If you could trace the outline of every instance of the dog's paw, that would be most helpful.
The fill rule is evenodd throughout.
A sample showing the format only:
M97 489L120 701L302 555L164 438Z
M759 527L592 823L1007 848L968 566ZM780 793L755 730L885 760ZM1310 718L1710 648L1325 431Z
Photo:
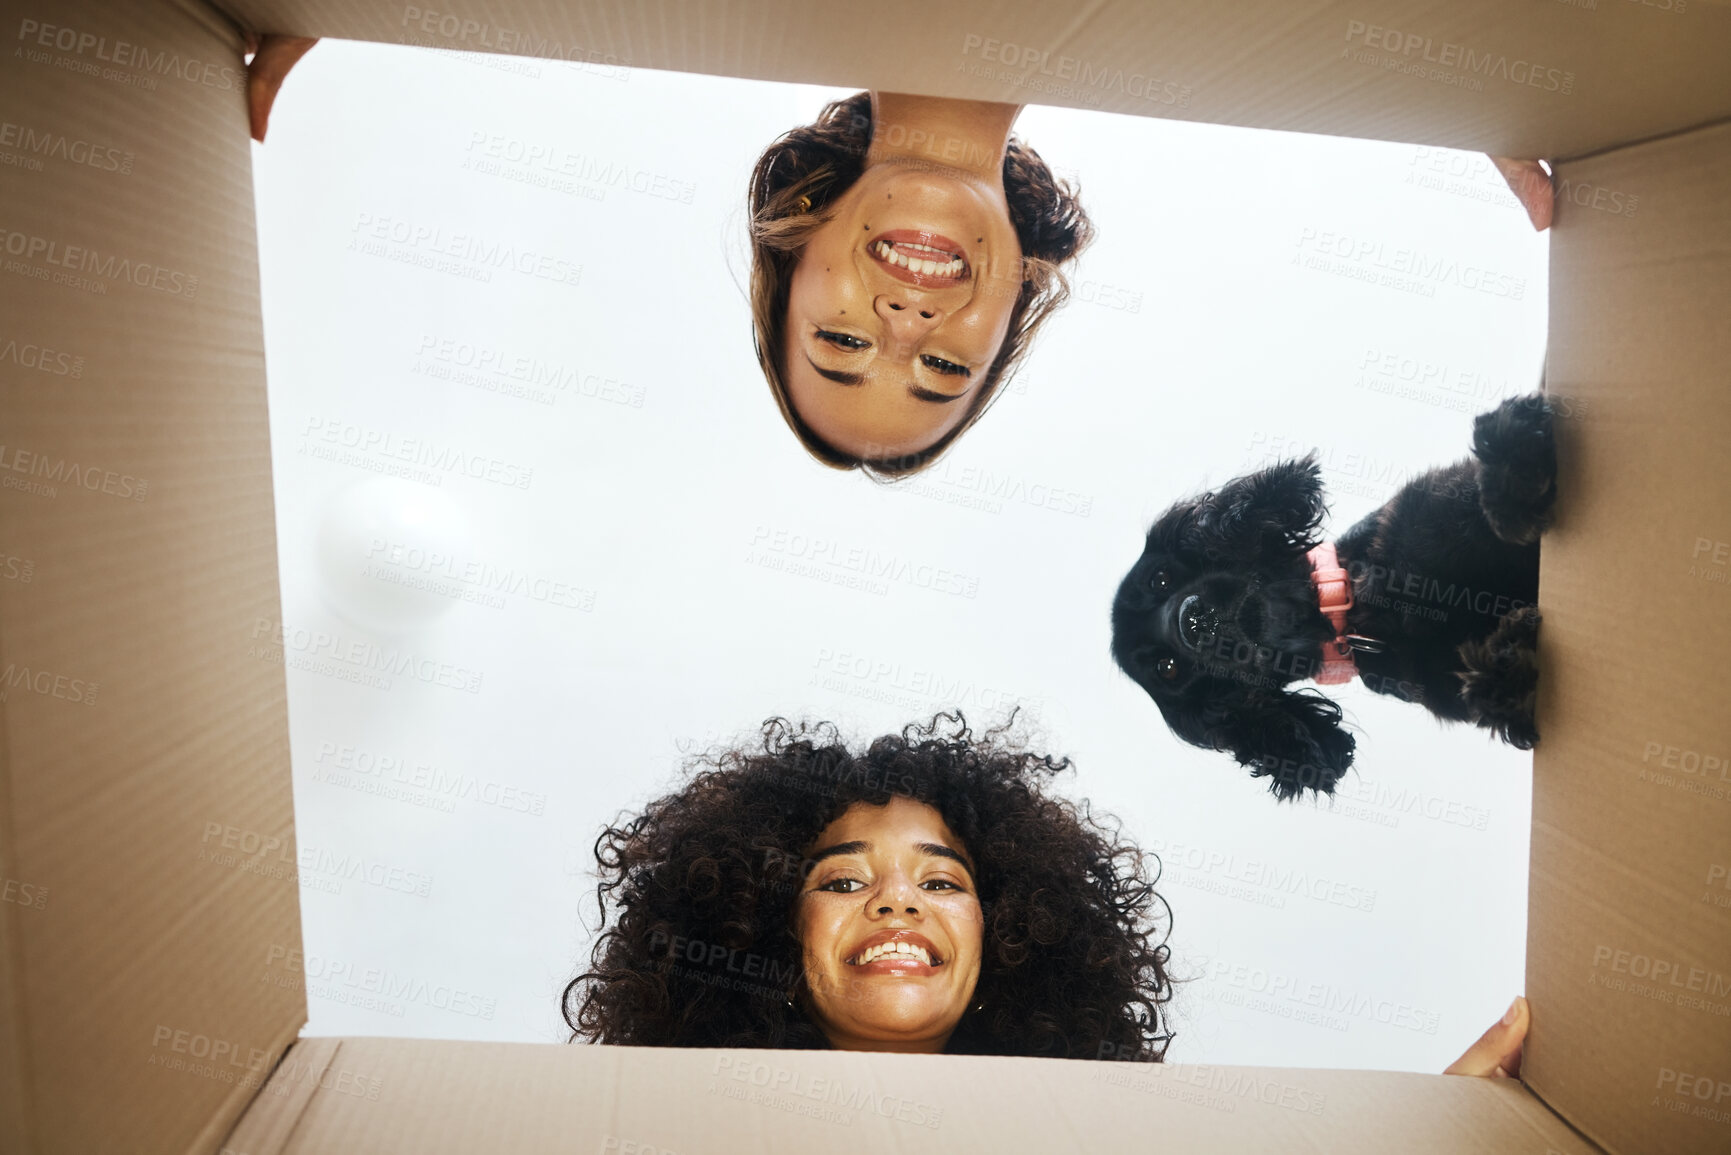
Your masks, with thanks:
M1473 452L1478 464L1478 479L1481 507L1495 535L1513 545L1533 544L1551 524L1556 493L1556 464L1553 411L1542 395L1537 393L1509 399L1475 419Z
M1538 679L1537 638L1542 618L1536 606L1526 606L1504 615L1490 636L1462 644L1459 651L1464 667L1459 673L1462 684L1461 695L1476 725L1492 730L1502 741L1524 750L1533 749L1539 738L1534 719Z

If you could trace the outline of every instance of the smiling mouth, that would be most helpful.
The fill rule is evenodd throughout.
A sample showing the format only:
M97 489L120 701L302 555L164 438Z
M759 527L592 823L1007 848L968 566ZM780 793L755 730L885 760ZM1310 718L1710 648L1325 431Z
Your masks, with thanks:
M924 948L912 943L900 941L894 941L877 944L867 948L845 961L851 966L865 966L875 962L884 962L926 966L934 968L943 965L943 960Z
M867 246L867 253L893 276L917 285L937 287L962 284L969 278L970 268L964 252L946 238L930 234L898 230L873 239Z

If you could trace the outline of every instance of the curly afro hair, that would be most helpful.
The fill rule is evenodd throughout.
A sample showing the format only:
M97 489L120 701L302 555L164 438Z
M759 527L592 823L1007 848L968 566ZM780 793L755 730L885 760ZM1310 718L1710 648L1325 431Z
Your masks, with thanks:
M779 717L765 722L760 743L699 758L688 770L684 787L603 831L596 843L602 925L588 969L565 988L562 1007L574 1040L633 1045L828 1049L828 1039L789 998L804 980L792 909L807 868L802 856L824 828L854 804L883 805L899 794L935 807L974 859L985 926L975 1010L964 1015L946 1047L947 1052L1160 1062L1170 1041L1168 947L1171 913L1154 889L1159 862L1122 838L1117 823L1042 789L1071 762L1027 752L1008 736L1011 721L976 738L960 714L938 714L928 723L878 738L860 755L848 751L831 723L795 725Z
M1056 178L1039 154L1013 135L1008 141L1002 173L1009 212L1023 255L1023 278L1012 306L1008 333L959 425L926 449L897 458L860 458L829 445L802 420L790 403L784 378L786 319L792 278L810 235L828 220L828 207L860 178L872 138L873 110L869 92L827 104L814 123L792 129L769 146L755 165L748 189L751 252L750 295L757 357L782 416L810 455L837 469L861 468L876 480L893 480L928 467L981 416L1025 354L1039 326L1068 299L1068 286L1061 270L1093 239L1094 229L1072 184Z

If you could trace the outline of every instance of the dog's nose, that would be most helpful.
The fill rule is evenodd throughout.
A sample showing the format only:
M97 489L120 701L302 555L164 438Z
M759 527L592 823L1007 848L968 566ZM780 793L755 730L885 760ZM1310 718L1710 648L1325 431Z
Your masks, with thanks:
M1219 614L1205 602L1200 595L1192 594L1182 600L1177 613L1177 631L1181 642L1192 651L1197 651L1213 640L1219 626Z

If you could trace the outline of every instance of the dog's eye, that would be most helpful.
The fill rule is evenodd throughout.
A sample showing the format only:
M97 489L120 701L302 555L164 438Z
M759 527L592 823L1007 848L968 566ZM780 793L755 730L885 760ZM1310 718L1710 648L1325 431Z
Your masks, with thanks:
M1164 680L1173 680L1178 674L1178 664L1175 658L1169 657L1164 657L1157 660L1154 665L1155 672Z
M1149 580L1150 587L1157 593L1164 593L1168 591L1171 584L1170 577L1167 571L1160 570L1155 572Z

